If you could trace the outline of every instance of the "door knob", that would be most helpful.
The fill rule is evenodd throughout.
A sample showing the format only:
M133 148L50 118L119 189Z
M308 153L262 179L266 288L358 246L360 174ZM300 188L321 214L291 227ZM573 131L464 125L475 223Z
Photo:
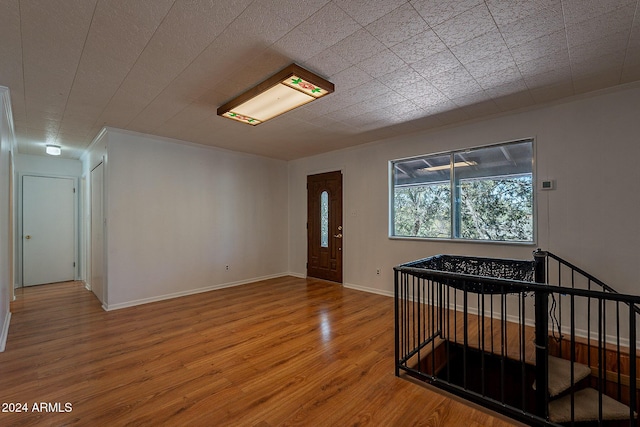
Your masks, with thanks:
M340 233L333 236L336 238L341 238L343 237L342 233Z
M32 238L31 237L30 235L26 235L25 238L26 239L28 240Z

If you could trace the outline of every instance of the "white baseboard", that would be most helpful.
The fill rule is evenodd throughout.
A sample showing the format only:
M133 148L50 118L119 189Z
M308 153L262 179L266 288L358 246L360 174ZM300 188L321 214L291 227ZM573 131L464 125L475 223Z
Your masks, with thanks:
M390 297L394 297L394 292L392 291L383 290L375 288L367 287L364 286L347 283L343 283L343 287L347 288L361 291L380 295Z
M9 311L8 310L4 320L4 324L2 326L2 330L0 333L0 352L4 352L6 346L6 342L8 337L9 326L11 318L11 312Z
M106 311L111 311L159 301L207 292L220 289L242 285L275 278L287 276L290 273L280 273L278 274L270 275L233 282L214 285L201 288L184 291L136 300L114 304L103 304L102 308Z

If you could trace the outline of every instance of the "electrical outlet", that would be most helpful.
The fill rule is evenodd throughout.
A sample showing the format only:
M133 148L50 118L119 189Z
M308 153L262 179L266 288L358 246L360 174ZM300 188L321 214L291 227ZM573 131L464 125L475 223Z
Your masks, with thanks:
M376 275L380 275L380 268L377 268L376 271Z
M226 265L225 267L225 271L226 269L228 272L229 268L229 265Z

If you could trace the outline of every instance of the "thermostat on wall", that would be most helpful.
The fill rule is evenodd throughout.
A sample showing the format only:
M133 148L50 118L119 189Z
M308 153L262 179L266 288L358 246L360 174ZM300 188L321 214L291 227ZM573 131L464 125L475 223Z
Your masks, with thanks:
M555 180L545 180L541 182L540 190L554 190L555 188Z

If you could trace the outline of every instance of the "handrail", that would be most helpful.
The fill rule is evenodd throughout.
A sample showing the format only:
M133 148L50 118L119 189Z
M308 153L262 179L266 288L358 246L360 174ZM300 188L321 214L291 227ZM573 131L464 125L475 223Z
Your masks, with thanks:
M542 252L547 256L555 260L560 264L565 266L570 269L578 273L583 276L588 280L598 285L605 291L614 294L620 294L619 292L599 279L580 268L560 257L548 251L543 251L539 249L534 252L534 254ZM637 302L625 301L621 301L629 304L633 304L633 309L636 313L640 314L640 308Z
M396 326L396 375L403 371L452 392L535 425L556 425L549 412L552 398L547 392L549 353L566 360L571 365L570 384L574 384L574 364L584 363L592 369L592 387L597 387L599 422L603 420L603 399L612 380L617 382L617 400L623 399L629 407L629 421L636 421L637 395L636 363L632 363L622 372L620 353L628 351L632 361L636 358L636 323L640 323L640 296L620 293L599 279L552 253L538 249L534 254L534 261L508 260L441 255L394 267ZM502 261L498 269L513 265L517 270L512 277L528 277L529 262L534 272L531 281L471 274L474 265ZM522 379L522 402L512 403L506 373L511 363L517 363L517 373L510 373ZM485 363L492 363L491 356L500 358L500 367L495 379L485 378ZM478 374L468 373L467 363L475 357L482 366ZM535 321L535 341L525 330L525 322ZM610 351L617 351L617 365L604 365ZM576 337L586 337L586 350L577 350ZM556 324L561 334L553 343L548 342ZM484 381L498 381L499 393L489 392L490 384ZM574 420L573 404L575 391L572 386L569 393L572 407L569 419ZM519 342L517 350L505 350L508 340ZM535 355L535 371L528 371L530 362ZM620 383L624 376L627 390L622 393ZM563 319L570 319L570 324L562 328ZM539 387L528 390L534 379ZM580 330L576 332L576 320L580 320ZM617 323L606 320L616 315ZM462 368L451 365L456 359ZM585 354L589 361L579 361ZM533 398L534 405L524 401ZM616 347L607 346L615 341ZM621 347L627 339L627 347ZM469 332L474 332L472 341Z
M587 272L571 263L560 257L548 251L541 251L539 248L536 252L540 251L546 253L547 256L552 258L564 265L584 276L586 278L602 287L606 291L614 293L618 293L617 291Z
M517 292L534 292L538 291L595 298L602 297L603 291L564 287L552 284L521 281L466 274L399 266L395 266L394 270L400 272L411 273L413 276L423 278L443 278L452 281L461 280L476 283L501 285L512 287ZM609 300L629 303L634 304L640 304L640 296L620 293L615 291L606 294Z

